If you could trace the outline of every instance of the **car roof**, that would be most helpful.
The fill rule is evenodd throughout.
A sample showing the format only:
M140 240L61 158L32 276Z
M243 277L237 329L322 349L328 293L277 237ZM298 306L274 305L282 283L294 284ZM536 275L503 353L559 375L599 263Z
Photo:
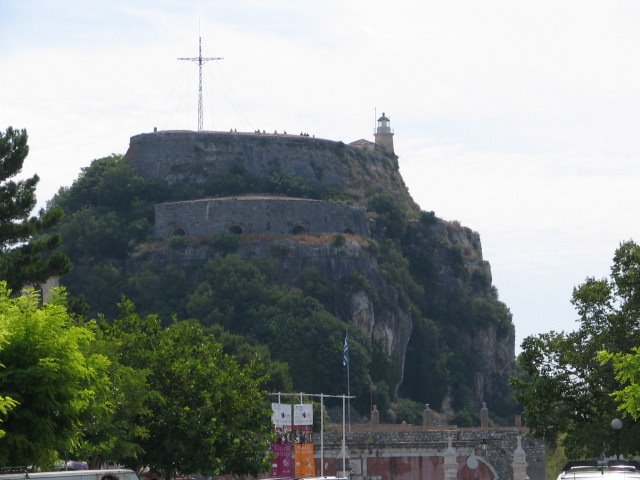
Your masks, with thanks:
M586 460L569 461L562 469L563 472L567 472L575 470L619 470L632 471L634 470L640 472L640 463L636 461L626 460L610 460L606 461Z

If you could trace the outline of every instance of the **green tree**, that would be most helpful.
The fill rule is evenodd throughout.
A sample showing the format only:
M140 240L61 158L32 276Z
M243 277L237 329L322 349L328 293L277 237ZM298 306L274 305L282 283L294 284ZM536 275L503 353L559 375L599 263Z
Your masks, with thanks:
M17 292L26 284L42 284L50 277L67 273L70 269L70 262L66 255L59 251L60 239L57 234L44 234L47 230L54 226L62 216L61 209L52 209L46 212L40 210L39 217L29 216L36 204L35 189L39 179L37 175L18 181L9 180L21 172L28 150L26 130L18 130L8 127L4 133L0 132L0 279L5 279L10 289Z
M131 301L123 301L121 317L114 323L114 335L125 344L138 347L121 352L122 363L149 370L149 407L152 413L146 424L150 434L139 441L144 451L140 458L143 464L154 467L164 472L167 478L176 472L200 472L204 474L257 474L265 471L269 464L267 453L271 435L270 412L263 387L267 379L259 360L252 361L242 366L232 357L224 353L222 345L202 325L192 321L176 321L164 329L156 316L139 317Z
M64 296L58 293L51 302L41 307L38 295L32 291L18 298L11 298L5 282L0 282L0 331L5 331L7 342L0 351L0 364L5 365L0 371L0 397L13 399L18 405L11 410L0 412L6 434L0 441L0 465L35 465L48 468L65 453L71 451L81 435L80 419L82 413L91 403L95 395L97 382L103 380L97 372L104 369L108 361L103 355L86 355L87 350L94 337L93 332L84 326L75 325L67 311Z
M515 398L524 405L524 413L527 424L535 434L553 442L560 438L568 456L575 458L600 456L603 452L613 454L614 434L609 424L616 414L615 392L621 391L621 382L627 379L624 374L614 375L611 363L605 362L609 358L624 360L640 342L640 328L638 324L640 300L640 247L631 240L620 245L615 255L610 279L587 278L583 284L574 289L572 301L579 315L579 328L572 333L552 332L526 338L522 344L522 352L517 359L523 375L511 381L517 393ZM625 426L621 444L626 452L636 453L640 447L638 439L639 425L632 421ZM611 356L599 355L600 351L608 351Z
M385 194L377 194L370 199L368 203L368 209L376 214L375 222L372 229L374 236L380 236L397 240L401 239L405 232L408 220L407 216L406 207L397 200Z
M621 383L621 388L613 392L613 396L619 403L619 410L620 410L635 420L640 419L640 347L634 347L630 353L611 353L603 350L598 357L603 363L612 362L617 380Z
M637 319L640 311L640 246L632 242L625 242L616 253L614 268L612 274L616 287L617 298L615 299L619 315ZM613 392L613 396L619 403L619 409L636 421L640 418L640 347L636 344L628 351L617 352L612 350L605 350L600 353L600 360L604 363L612 362L616 377L620 384L620 388ZM635 323L632 335L633 339L637 338L640 327Z
M82 436L72 450L73 457L87 459L91 467L98 468L106 462L127 465L133 467L139 466L141 462L140 458L143 453L142 441L149 436L148 422L152 415L149 404L152 393L148 383L149 369L123 364L122 360L130 350L140 348L138 344L127 342L127 338L114 334L114 329L103 320L98 325L92 321L97 339L92 344L91 351L109 359L98 372L101 378L97 383L90 407L85 410L80 419L82 426Z
M0 396L0 427L2 426L3 420L10 411L14 409L17 405L16 401L10 397L6 396ZM6 340L7 332L5 326L4 327L0 321L0 352L4 347ZM0 430L0 438L2 438L6 433L1 427ZM4 368L4 365L0 363L0 369Z

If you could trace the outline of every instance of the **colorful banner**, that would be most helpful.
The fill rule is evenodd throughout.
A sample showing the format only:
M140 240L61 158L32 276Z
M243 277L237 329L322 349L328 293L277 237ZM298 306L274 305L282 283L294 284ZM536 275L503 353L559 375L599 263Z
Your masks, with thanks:
M270 477L275 478L294 477L295 466L294 466L292 445L288 443L277 443L271 445L271 450L273 453L272 467Z
M294 449L295 467L295 478L308 477L315 477L316 475L315 469L314 450L312 443L301 443L293 445Z
M272 422L274 425L276 433L275 443L281 444L286 443L286 444L293 443L294 437L292 430L292 425L291 404L272 403Z
M312 443L313 413L313 404L294 404L294 418L293 416L294 424L294 434L293 443Z

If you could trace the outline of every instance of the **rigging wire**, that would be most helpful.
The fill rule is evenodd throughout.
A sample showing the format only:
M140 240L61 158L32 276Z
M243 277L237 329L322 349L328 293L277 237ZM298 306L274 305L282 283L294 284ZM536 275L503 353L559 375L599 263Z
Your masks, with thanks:
M222 90L228 97L229 101L237 116L239 121L247 125L251 130L255 130L252 123L244 111L233 88L220 64L216 63L215 67L217 68L220 75Z
M186 64L181 64L181 67L178 71L174 80L173 85L168 95L165 95L165 100L157 123L162 130L171 129L175 129L181 113L184 109L189 110L189 105L187 100L188 82L185 81ZM188 120L188 112L187 117Z

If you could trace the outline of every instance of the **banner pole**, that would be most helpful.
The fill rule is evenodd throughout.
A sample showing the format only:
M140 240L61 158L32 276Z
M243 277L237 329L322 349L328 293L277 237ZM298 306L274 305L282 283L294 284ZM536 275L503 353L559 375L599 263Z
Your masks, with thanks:
M342 461L343 466L342 470L345 477L346 475L346 454L345 431L345 397L343 394L342 399L342 454L343 458Z
M320 476L324 478L324 419L324 412L323 395L321 392L320 396L321 408L320 407L321 429L321 446L320 459L321 463L320 468Z
M348 408L347 412L348 418L348 429L349 433L351 433L351 429L350 404L350 396L351 398L350 391L350 362L348 362L347 365L347 377L348 383L347 387L348 403Z

